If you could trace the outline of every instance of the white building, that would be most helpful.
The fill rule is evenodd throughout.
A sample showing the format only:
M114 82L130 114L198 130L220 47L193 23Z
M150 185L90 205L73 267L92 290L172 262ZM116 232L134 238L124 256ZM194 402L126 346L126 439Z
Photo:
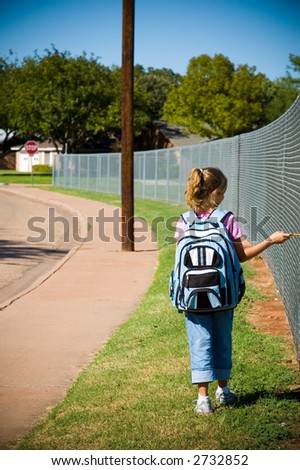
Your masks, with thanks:
M47 141L41 143L37 142L39 150L32 157L26 152L25 147L13 147L11 150L16 152L16 170L22 172L32 172L32 166L40 164L45 164L51 167L53 166L54 158L58 153L52 142ZM62 147L59 147L59 154L62 150Z

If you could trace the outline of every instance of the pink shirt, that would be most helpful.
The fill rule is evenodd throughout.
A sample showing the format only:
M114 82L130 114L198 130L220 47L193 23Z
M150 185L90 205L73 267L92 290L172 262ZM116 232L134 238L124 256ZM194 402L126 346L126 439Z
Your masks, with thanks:
M241 228L235 217L232 213L229 213L224 220L223 223L228 233L231 240L234 241L241 238L243 235ZM177 223L174 237L177 242L180 238L187 223L180 217ZM202 213L196 213L199 218L204 220L210 216L210 212L206 212Z

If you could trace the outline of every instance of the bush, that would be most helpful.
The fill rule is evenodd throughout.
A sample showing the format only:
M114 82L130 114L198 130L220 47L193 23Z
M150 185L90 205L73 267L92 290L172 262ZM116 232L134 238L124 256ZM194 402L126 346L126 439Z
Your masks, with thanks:
M48 173L52 174L52 169L49 165L45 164L36 164L38 165L33 165L33 169L34 173Z

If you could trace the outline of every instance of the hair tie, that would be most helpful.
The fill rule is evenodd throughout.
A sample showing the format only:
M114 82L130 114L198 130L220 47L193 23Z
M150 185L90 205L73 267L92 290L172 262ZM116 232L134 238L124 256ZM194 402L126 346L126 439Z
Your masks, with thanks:
M201 168L199 168L199 171L202 176L203 174L203 169Z

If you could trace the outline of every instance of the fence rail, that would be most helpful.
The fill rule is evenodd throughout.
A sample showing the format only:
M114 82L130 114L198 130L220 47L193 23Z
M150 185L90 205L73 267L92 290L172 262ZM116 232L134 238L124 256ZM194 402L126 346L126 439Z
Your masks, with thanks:
M222 169L228 178L229 184L222 206L233 211L238 217L244 232L252 243L257 243L273 232L279 229L289 232L300 232L300 199L299 195L300 171L300 94L290 109L274 122L263 128L246 134L191 146L134 153L134 197L182 203L186 183L190 170L194 167L214 166ZM56 186L121 194L121 154L63 154L58 157L55 163L52 183ZM300 361L299 271L300 243L299 237L294 237L282 246L273 246L264 253L264 257L273 275L284 304L287 317Z

